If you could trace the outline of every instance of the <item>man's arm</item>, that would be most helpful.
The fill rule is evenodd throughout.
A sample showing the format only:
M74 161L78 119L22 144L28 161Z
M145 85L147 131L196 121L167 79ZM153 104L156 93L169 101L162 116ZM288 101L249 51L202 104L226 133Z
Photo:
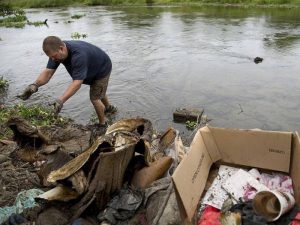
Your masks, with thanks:
M55 73L56 69L51 69L45 68L40 74L34 83L27 86L25 90L24 90L22 94L17 96L18 97L23 100L25 100L29 99L32 94L37 92L39 87L49 82L49 81L53 75Z
M62 96L58 98L60 99L59 100L63 101L61 102L64 103L80 89L81 85L83 82L83 80L73 80L73 81L69 86Z
M34 83L35 84L39 87L48 83L51 78L55 72L56 71L55 69L51 69L45 68L40 74Z

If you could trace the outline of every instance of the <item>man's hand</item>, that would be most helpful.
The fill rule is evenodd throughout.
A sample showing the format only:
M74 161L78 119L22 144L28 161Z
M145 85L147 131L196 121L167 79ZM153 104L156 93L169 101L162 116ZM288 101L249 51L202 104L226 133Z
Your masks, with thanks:
M25 100L29 99L30 96L34 93L38 91L38 85L36 84L30 84L30 86L29 84L25 90L24 90L22 94L17 96L19 98L23 100Z
M57 115L58 115L63 107L63 101L59 99L56 99L55 101L49 104L49 105L54 107L54 114Z

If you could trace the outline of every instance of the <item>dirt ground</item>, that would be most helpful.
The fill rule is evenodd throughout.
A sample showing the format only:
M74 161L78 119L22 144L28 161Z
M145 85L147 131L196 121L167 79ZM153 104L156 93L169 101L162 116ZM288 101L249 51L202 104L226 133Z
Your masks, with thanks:
M17 195L21 191L36 188L43 189L37 174L38 169L33 162L36 160L36 155L37 151L33 150L25 150L19 147L15 141L9 140L0 140L0 192L0 207L9 206L13 204ZM71 155L76 156L89 146L91 138L95 138L101 134L93 131L93 126L86 127L77 125L73 125L67 128L57 127L47 127L41 129L43 133L47 134L60 148L62 148Z
M27 190L33 188L39 188L39 181L37 176L32 165L26 162L23 162L16 158L14 151L17 147L15 143L9 143L5 144L1 142L0 145L0 172L1 170L0 177L0 207L9 206L13 204L18 193L23 190Z

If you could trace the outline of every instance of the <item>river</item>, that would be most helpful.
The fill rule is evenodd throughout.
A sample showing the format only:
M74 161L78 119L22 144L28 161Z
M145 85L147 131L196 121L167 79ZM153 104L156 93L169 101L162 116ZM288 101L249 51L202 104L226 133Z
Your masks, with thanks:
M48 26L35 27L27 25L24 29L8 28L0 28L0 75L9 80L10 84L6 103L10 105L21 103L21 100L15 98L26 86L34 81L41 70L46 67L47 59L41 48L43 39L49 35L56 35L65 40L71 40L71 33L76 32L87 34L87 38L83 39L100 47L109 54L113 62L113 69L108 90L110 101L119 108L117 118L141 116L152 120L155 128L164 130L171 125L185 132L184 125L172 123L172 115L176 108L185 107L204 108L212 126L244 128L258 128L272 130L300 131L300 9L249 8L223 7L98 7L76 7L26 10L28 20L33 21L48 19ZM62 115L72 117L76 122L86 124L90 119L94 109L89 100L89 88L84 85L75 96L65 103ZM60 66L50 83L42 88L29 100L23 103L30 105L38 103L46 104L62 94L71 80L64 67ZM263 62L256 65L253 61L256 56L263 57ZM81 19L70 19L73 14L86 14Z

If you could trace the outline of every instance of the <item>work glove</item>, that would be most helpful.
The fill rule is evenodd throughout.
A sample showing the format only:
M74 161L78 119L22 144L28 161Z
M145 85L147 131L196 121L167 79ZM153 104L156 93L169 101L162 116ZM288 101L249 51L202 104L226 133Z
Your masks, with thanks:
M49 104L49 105L54 107L54 114L56 115L60 113L60 112L63 107L63 103L60 99L56 99L55 101Z
M17 96L19 98L23 100L25 100L29 99L30 96L34 93L38 91L38 85L36 84L30 84L30 86L29 84L25 90L24 90L22 94Z

